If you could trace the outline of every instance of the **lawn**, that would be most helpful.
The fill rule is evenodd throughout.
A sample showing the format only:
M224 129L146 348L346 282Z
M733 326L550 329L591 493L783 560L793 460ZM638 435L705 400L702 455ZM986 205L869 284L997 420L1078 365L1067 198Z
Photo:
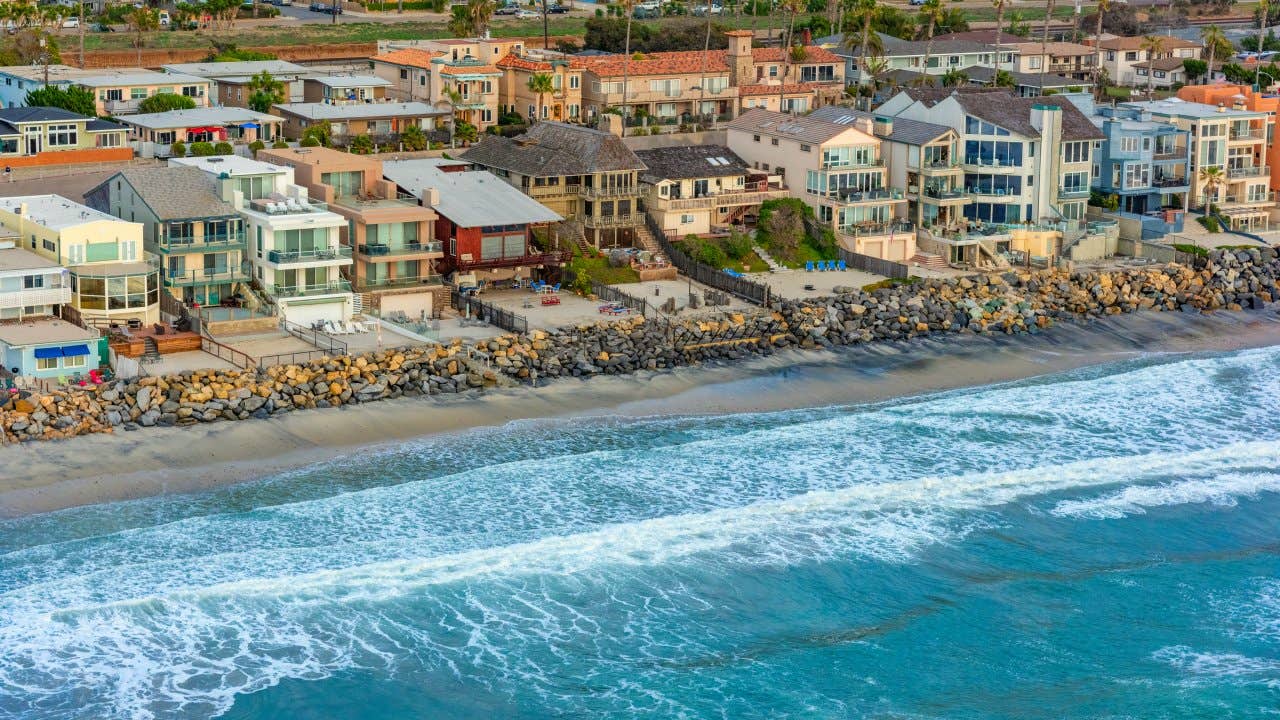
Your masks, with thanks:
M585 273L591 280L609 285L639 282L639 277L635 270L628 266L620 267L611 267L605 257L593 257L589 258L576 254L570 264L570 269L579 274Z

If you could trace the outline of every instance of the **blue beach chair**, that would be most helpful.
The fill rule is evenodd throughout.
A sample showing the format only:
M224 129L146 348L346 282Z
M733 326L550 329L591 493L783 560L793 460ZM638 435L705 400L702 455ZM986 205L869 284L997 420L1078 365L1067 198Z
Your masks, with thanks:
M839 260L837 264L838 269L841 271L847 270L847 266L844 260Z
M836 267L834 261L830 260L826 260L826 271L835 271Z
M806 261L805 268L807 272L814 272L814 265L812 261Z

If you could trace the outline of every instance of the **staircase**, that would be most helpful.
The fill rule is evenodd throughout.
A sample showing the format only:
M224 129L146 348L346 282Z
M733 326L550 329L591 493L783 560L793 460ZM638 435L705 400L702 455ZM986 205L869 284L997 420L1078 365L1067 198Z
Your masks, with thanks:
M635 228L636 243L638 247L650 253L657 255L663 253L660 246L647 226L642 225Z
M753 249L756 253L769 267L771 272L782 272L785 268L778 263L761 247L757 245L752 245Z
M909 265L922 267L928 269L944 271L950 269L948 264L943 257L932 253L917 252L909 261Z
M144 346L144 351L140 360L144 363L152 363L161 361L161 356L156 342L152 336L147 336L143 338Z

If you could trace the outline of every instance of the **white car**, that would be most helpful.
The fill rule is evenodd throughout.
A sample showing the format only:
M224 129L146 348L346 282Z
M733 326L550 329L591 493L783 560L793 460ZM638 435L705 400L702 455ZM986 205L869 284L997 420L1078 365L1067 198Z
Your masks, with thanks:
M639 3L636 7L648 10L661 10L662 3L658 0L647 0L644 2Z
M515 13L514 17L518 19L531 19L540 18L542 14L525 9L520 9Z
M79 17L69 17L62 21L61 27L65 29L79 28L80 26Z

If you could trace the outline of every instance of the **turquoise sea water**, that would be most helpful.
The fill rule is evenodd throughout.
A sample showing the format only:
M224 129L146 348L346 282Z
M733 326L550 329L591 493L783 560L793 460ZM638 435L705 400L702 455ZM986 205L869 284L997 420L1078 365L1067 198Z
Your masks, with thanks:
M881 404L750 415L533 422L405 444L202 495L88 507L0 523L0 718L912 718L1259 718L1280 716L1280 348L1209 357L1154 358L1047 378Z

